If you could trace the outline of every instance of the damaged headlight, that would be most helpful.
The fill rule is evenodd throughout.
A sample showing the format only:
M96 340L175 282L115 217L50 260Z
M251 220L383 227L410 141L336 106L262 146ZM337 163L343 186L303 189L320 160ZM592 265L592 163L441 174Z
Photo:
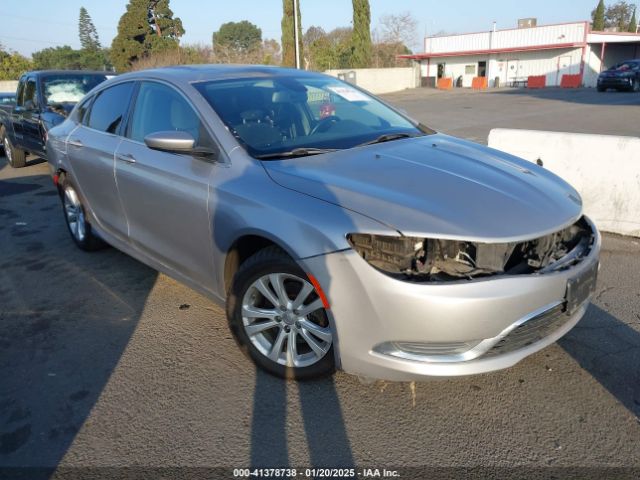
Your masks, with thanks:
M413 272L426 272L425 268L427 240L419 238L386 236L363 234L349 234L347 239L356 252L371 265L384 272L392 275L409 274Z
M485 243L455 240L362 234L348 234L347 239L355 251L372 266L387 274L403 280L423 282L471 279L501 274L517 275L549 270L554 265L565 265L570 258L571 265L580 261L589 251L589 246L594 242L594 234L587 222L582 218L574 224L557 232L527 241L515 243Z
M477 276L490 275L501 272L507 260L513 251L515 244L488 245L462 241L418 238L414 237L400 237L360 234L349 234L347 238L354 250L372 266L390 275L416 281L444 280L465 278L470 279Z

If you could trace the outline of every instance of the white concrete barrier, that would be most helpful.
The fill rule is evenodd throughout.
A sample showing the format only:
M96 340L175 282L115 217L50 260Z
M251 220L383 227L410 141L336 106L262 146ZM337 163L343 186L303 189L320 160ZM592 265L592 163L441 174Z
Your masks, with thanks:
M342 76L346 79L353 82L358 86L374 94L390 93L420 86L420 76L419 68L415 67L399 67L397 68L381 68L328 70L323 73L336 77Z
M15 93L18 85L18 81L6 80L4 81L0 81L0 92L10 92Z
M523 158L532 162L542 160L544 167L563 178L578 190L583 199L585 213L604 231L640 237L640 138L615 136L566 133L527 130L495 129L490 132L488 146Z

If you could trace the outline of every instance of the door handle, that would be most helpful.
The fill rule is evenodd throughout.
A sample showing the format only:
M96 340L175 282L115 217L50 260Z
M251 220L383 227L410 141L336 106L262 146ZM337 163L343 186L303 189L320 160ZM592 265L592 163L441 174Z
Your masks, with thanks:
M132 154L128 153L124 154L118 154L117 157L120 160L131 164L136 163L136 159L135 158Z
M83 143L80 140L76 139L69 139L67 143L72 146L76 147L81 148L83 147Z

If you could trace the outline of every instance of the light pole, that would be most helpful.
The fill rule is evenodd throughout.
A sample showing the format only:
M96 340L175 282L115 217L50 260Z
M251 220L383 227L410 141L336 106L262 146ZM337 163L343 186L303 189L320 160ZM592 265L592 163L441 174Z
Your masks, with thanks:
M295 45L294 49L295 55L295 65L297 69L300 69L299 41L298 24L298 0L293 0L294 8L294 33Z

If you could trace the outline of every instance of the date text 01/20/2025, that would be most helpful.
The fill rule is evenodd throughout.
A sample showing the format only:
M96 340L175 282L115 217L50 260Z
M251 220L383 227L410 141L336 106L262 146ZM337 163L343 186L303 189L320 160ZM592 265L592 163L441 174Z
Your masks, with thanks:
M304 469L288 468L257 468L255 469L234 469L233 474L234 478L252 477L257 478L275 478L279 477L286 478L297 477L305 479L306 478L397 478L401 475L395 470L391 470L374 468L365 468L357 470L353 468L308 468Z

